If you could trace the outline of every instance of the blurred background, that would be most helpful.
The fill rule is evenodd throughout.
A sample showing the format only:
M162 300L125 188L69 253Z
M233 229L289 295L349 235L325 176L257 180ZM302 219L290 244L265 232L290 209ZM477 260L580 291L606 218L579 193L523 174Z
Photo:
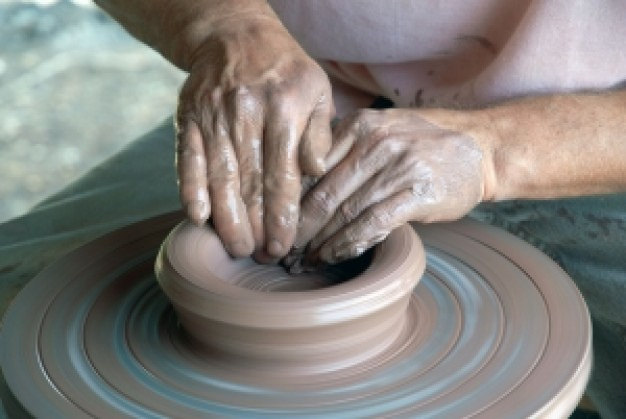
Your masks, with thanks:
M174 112L178 90L186 75L151 49L132 38L114 21L88 0L0 0L0 222L22 214L39 201L58 190Z

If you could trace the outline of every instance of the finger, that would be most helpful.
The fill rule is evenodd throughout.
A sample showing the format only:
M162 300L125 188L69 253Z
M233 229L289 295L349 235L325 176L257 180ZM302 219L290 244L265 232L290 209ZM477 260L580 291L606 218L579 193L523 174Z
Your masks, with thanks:
M275 264L279 262L280 261L280 257L275 257L271 255L266 251L265 247L262 247L254 251L253 257L256 262L262 264Z
M264 206L265 250L270 256L279 258L284 256L293 244L298 218L301 187L301 176L298 161L298 145L305 125L294 120L290 115L289 105L281 101L266 118L266 124L263 157L264 189L263 194Z
M262 170L263 154L262 146L263 124L263 111L258 100L248 88L239 88L231 93L228 98L229 122L230 136L238 164L240 184L240 192L248 217L255 246L257 250L263 247L264 243L263 208L263 174Z
M391 177L383 172L379 172L371 178L340 205L332 217L315 237L310 242L308 248L309 252L317 250L320 247L341 228L349 224L359 216L368 208L388 198L398 192L398 186L401 186L401 180L397 177Z
M336 263L346 259L357 257L374 245L384 240L393 229L414 218L414 194L409 190L404 190L389 198L370 207L364 211L351 223L340 230L324 244L312 258L314 260L318 259L327 263Z
M341 204L381 169L394 156L382 147L383 141L371 145L367 141L355 140L356 144L347 156L337 166L324 176L314 188L303 199L301 205L300 227L295 243L295 247L304 247L328 222L333 216Z
M303 134L300 146L300 165L303 173L313 176L321 176L326 172L325 158L331 146L332 140L332 136L330 122L332 107L324 103L318 105L311 114L308 124Z
M243 202L240 195L240 186L237 159L226 129L226 119L221 109L213 109L215 117L211 127L207 127L207 134L205 134L205 148L207 152L208 176L210 198L212 203L212 220L216 231L228 251L232 256L239 257L250 255L253 251L254 245L251 229Z
M198 126L193 120L177 120L176 151L176 163L180 199L187 215L192 222L199 225L204 224L210 215L210 204L207 186L207 166L202 135Z
M355 122L355 117L351 116L338 121L332 132L333 139L331 147L325 158L325 164L327 171L336 166L339 162L345 158L352 148L357 140L359 128Z

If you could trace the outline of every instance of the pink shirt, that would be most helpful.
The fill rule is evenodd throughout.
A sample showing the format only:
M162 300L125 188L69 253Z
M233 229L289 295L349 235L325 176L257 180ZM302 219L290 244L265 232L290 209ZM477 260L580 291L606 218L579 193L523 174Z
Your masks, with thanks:
M315 0L306 1L268 0L288 29L310 55L318 59L331 76L372 95L388 96L399 106L476 106L499 100L531 94L608 88L626 80L626 2L618 0L470 0L456 1L416 0Z

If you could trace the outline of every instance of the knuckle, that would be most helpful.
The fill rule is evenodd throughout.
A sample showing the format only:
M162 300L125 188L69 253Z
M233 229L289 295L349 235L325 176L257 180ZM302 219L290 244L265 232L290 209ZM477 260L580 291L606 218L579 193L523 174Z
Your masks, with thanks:
M243 183L243 179L253 179L257 181L262 178L262 170L259 163L257 159L245 158L238 158L238 164L239 172Z
M238 177L238 165L235 159L228 156L221 153L214 157L208 166L208 175L214 182L223 181L232 181Z
M249 87L245 85L240 84L235 86L231 89L230 95L231 95L236 98L244 98L249 97L251 93Z
M301 189L301 185L298 176L287 169L283 171L276 171L272 173L266 173L263 183L265 193L268 195L278 195L288 197L292 200L295 200L297 196L299 196Z
M261 182L258 177L246 178L241 179L241 194L243 198L245 205L248 207L255 205L260 205L262 202L262 198L263 186Z
M294 95L289 92L285 91L281 91L271 95L268 98L268 104L273 111L282 119L288 119L293 118L294 113L297 112L298 103L295 99Z
M228 95L229 101L237 107L248 108L255 106L257 102L255 95L248 86L242 85L238 85L231 90Z
M336 201L334 197L331 193L323 190L314 191L308 195L306 202L307 207L323 218L327 218L331 216L334 212L336 207Z
M290 229L295 230L299 216L299 208L297 204L291 203L283 203L285 204L270 206L264 215L270 226L280 229Z
M386 141L387 137L387 131L379 127L368 130L366 137L366 142L373 147L381 148L383 152L387 148L388 142Z
M365 153L359 158L354 159L350 164L354 173L364 173L373 174L381 165L381 159L386 155L376 150L372 150L372 151Z
M368 209L365 220L368 225L375 228L379 228L384 227L390 224L391 219L391 215L389 211L383 206L375 206Z
M357 215L356 208L354 204L348 201L342 203L339 208L338 215L344 224L348 223L355 219Z
M356 135L360 143L361 142L367 144L374 140L378 140L380 136L384 137L382 130L377 127L377 124L373 123L373 117L376 111L369 109L359 109L346 119L349 121L349 130Z
M291 89L291 85L292 83L282 78L272 78L267 81L264 88L267 101L273 105L277 105L281 103L288 95Z
M366 230L359 228L352 227L347 229L346 230L343 234L343 242L348 243L356 243L360 241L361 241L361 236Z

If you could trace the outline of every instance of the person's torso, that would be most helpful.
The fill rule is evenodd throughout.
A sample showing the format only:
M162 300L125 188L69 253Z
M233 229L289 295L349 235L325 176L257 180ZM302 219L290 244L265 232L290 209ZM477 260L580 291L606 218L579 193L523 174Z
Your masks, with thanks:
M330 74L371 93L388 96L401 106L442 105L475 105L506 98L536 93L609 88L626 78L626 1L591 2L586 0L525 0L505 2L494 0L437 1L427 0L362 0L358 1L322 0L295 2L287 0L269 0L285 25L306 51L321 62Z

